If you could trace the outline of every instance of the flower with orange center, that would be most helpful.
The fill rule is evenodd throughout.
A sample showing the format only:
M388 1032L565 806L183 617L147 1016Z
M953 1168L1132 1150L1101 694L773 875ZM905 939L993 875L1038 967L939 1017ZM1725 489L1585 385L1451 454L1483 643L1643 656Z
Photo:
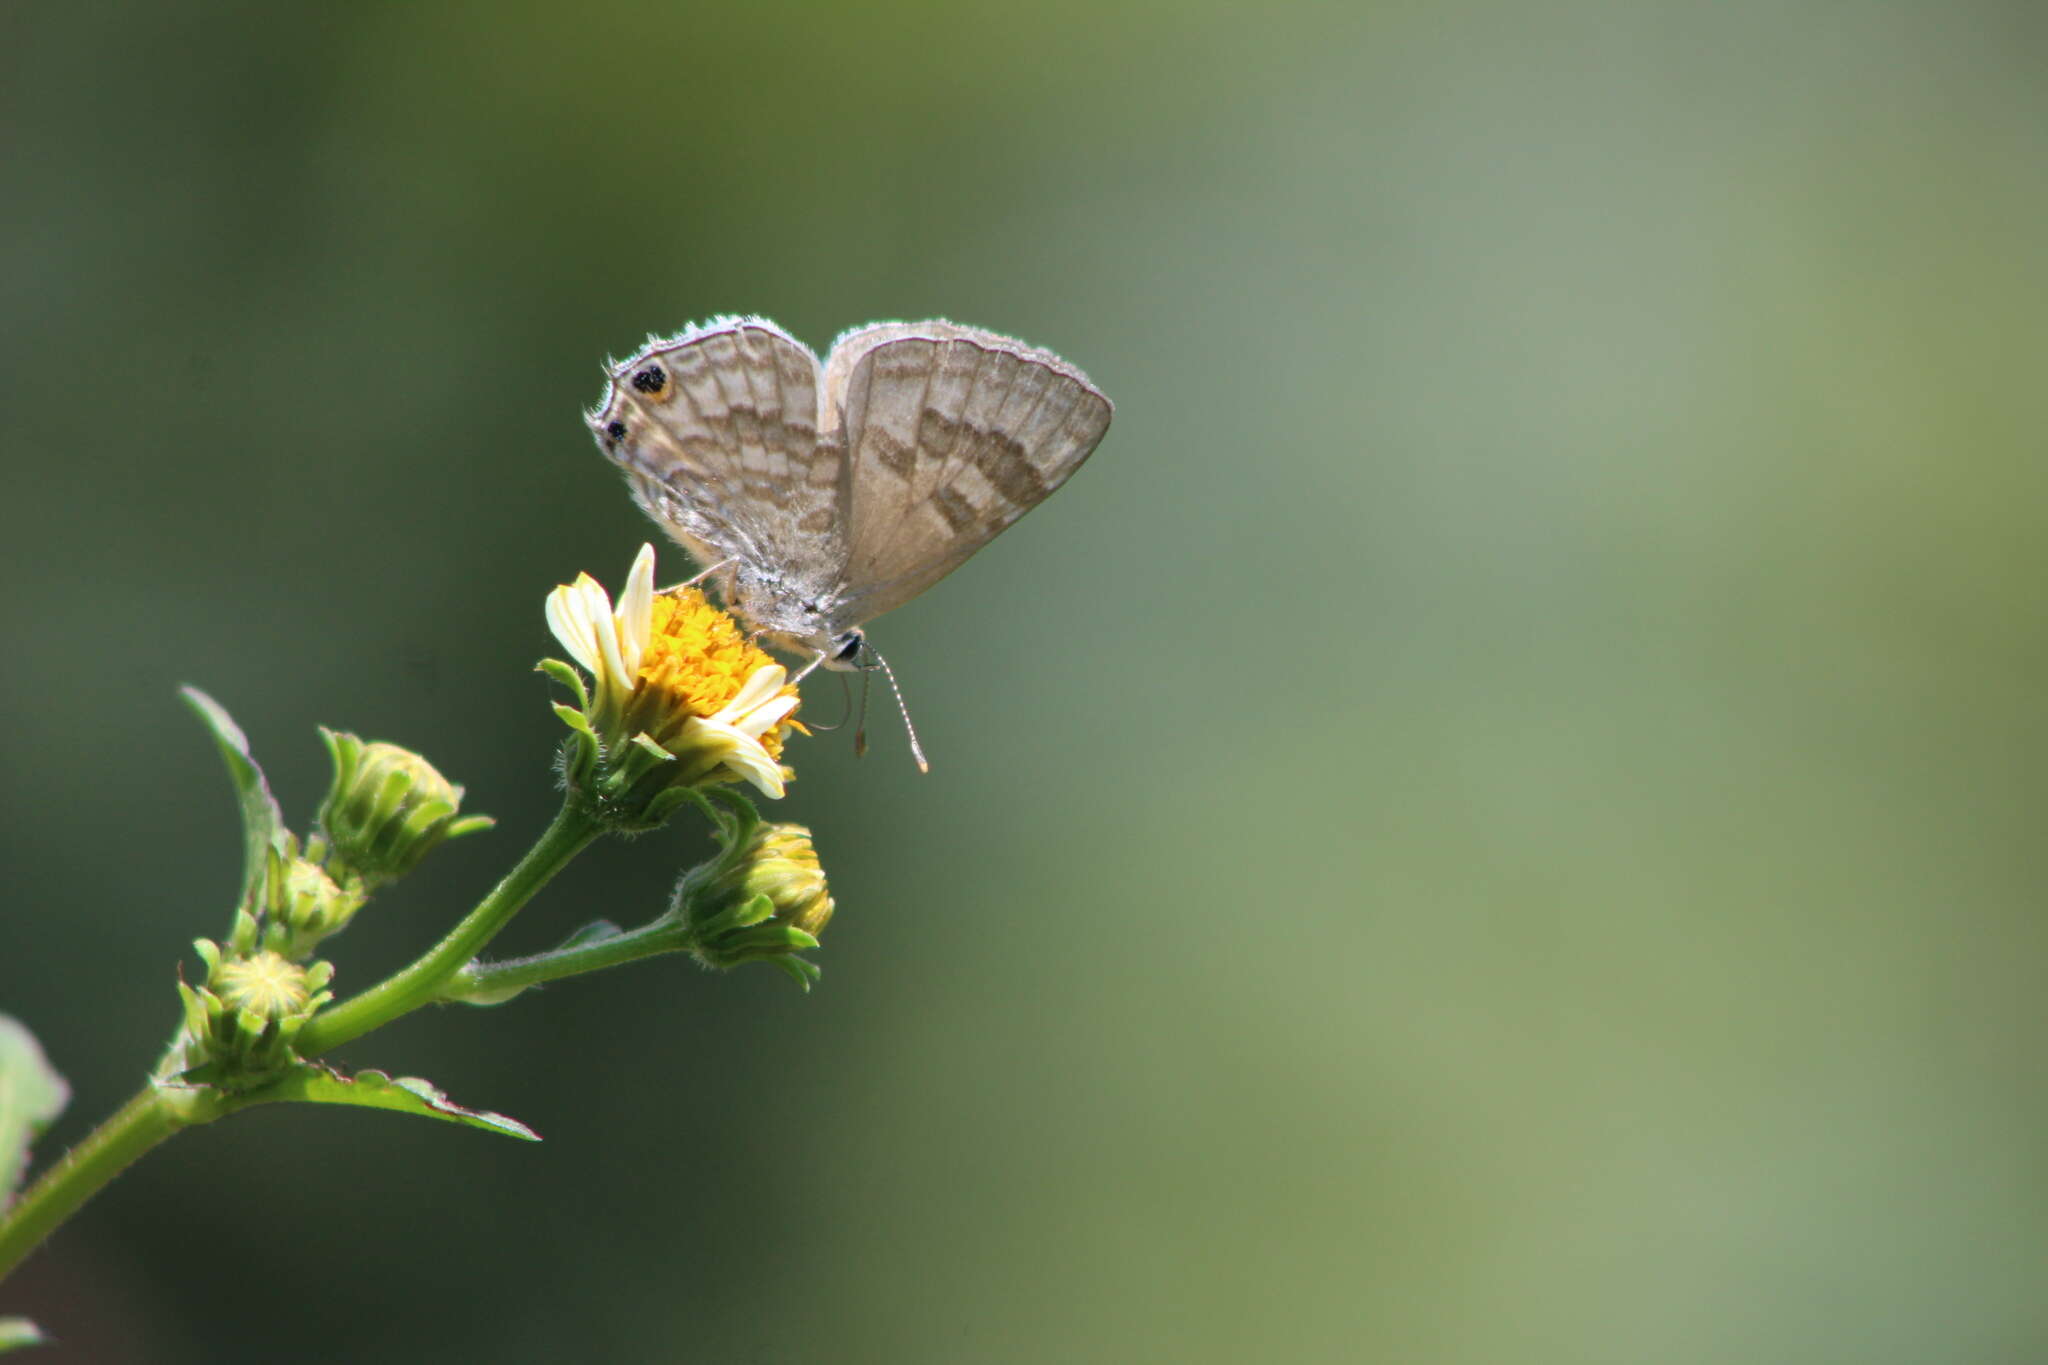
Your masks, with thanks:
M547 603L547 619L557 639L594 680L594 696L572 669L551 660L542 667L576 691L581 706L556 705L557 712L579 737L578 752L571 757L569 776L634 821L666 813L673 800L649 806L651 798L680 786L743 779L776 798L783 794L786 775L778 760L799 699L785 669L749 640L732 618L691 587L657 595L653 589L654 551L643 544L616 605L588 573L552 592Z

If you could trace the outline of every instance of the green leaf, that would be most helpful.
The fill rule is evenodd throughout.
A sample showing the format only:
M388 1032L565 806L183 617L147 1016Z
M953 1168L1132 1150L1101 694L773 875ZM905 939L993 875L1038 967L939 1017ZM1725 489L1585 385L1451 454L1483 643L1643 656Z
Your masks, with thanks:
M282 848L286 832L281 811L251 753L245 735L221 706L197 688L181 687L181 695L212 732L221 751L235 789L245 833L245 860L242 896L245 906L261 890L270 851Z
M382 1071L366 1070L349 1077L319 1063L300 1064L282 1078L245 1097L249 1103L293 1101L349 1105L387 1110L441 1120L532 1141L542 1140L538 1134L515 1119L488 1111L472 1110L455 1103L430 1082L418 1077L391 1077Z
M0 1209L7 1207L27 1167L29 1148L34 1138L62 1111L70 1098L67 1083L50 1065L33 1034L13 1017L0 1013Z
M0 1353L24 1347L45 1344L48 1340L30 1319L15 1317L0 1318Z
M579 947L620 936L624 931L618 924L606 919L599 919L586 924L575 931L558 945L556 951Z

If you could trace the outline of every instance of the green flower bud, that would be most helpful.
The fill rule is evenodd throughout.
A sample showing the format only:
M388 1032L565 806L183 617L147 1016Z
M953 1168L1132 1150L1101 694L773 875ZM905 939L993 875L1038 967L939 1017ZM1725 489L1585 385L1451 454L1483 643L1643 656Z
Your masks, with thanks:
M483 816L457 817L464 789L448 782L425 758L384 741L365 743L356 736L322 728L322 734L335 763L335 776L317 817L326 844L325 863L337 882L365 893L406 873L440 841L492 826L493 819Z
M690 952L707 966L723 969L756 959L773 963L806 988L819 976L819 968L796 954L818 946L818 938L833 914L834 904L808 829L794 824L768 823L754 826L737 849L687 874L677 888L676 903L689 928Z
M307 858L272 855L264 888L265 924L262 946L288 959L300 962L311 955L320 942L345 928L367 897L360 885L342 886L318 863Z
M181 982L179 989L184 1003L187 1057L195 1065L211 1062L218 1067L222 1078L260 1079L294 1062L293 1042L306 1021L333 997L325 989L334 971L326 961L303 966L267 949L247 957L226 957L216 943L202 939L193 945L209 969L205 985L196 988Z
M267 1022L302 1011L311 997L311 972L268 950L247 959L222 963L210 976L209 987L226 1007Z

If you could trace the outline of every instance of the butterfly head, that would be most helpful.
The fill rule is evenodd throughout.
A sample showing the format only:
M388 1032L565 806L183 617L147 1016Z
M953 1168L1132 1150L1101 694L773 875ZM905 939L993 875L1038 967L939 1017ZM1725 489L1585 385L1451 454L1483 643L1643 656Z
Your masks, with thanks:
M831 638L824 663L827 668L839 671L861 671L872 666L864 657L868 652L864 634L859 629L851 629Z

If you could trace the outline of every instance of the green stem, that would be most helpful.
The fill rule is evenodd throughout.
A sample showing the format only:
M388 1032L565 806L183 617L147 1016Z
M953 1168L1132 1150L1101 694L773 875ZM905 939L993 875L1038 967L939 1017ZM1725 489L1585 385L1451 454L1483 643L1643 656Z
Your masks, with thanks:
M641 928L519 959L490 963L471 962L445 983L439 998L452 1000L505 998L523 988L568 976L619 966L631 961L688 949L688 934L686 925L665 916Z
M603 831L597 820L572 798L521 860L474 910L424 956L375 986L311 1019L297 1038L296 1050L302 1057L313 1058L441 997L445 986L561 868Z
M447 997L447 986L531 898L578 853L603 832L603 826L574 799L566 804L524 857L468 916L421 958L365 992L309 1021L296 1042L298 1054L309 1058L347 1042L425 1004ZM135 1160L183 1128L214 1119L242 1105L209 1091L187 1092L183 1099L155 1083L145 1088L60 1159L0 1217L0 1279L83 1204ZM608 958L631 945L619 960L661 951L649 943L659 925L590 946L590 950Z
M179 1114L155 1086L147 1086L48 1169L0 1219L0 1279L4 1279L27 1255L83 1204L135 1160L194 1120Z

